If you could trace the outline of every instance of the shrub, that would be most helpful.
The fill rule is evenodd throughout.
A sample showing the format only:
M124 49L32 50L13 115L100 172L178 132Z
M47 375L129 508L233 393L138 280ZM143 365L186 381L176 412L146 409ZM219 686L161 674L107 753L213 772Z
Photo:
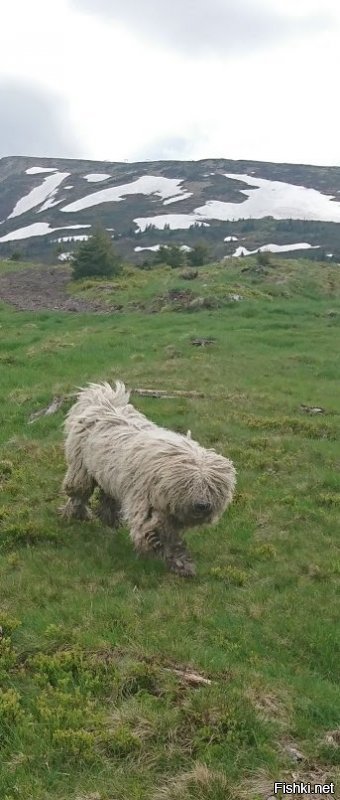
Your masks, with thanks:
M209 256L209 248L203 243L198 244L189 252L187 257L189 265L194 267L201 266L207 263Z
M180 277L185 280L191 280L195 279L198 275L198 271L199 270L191 268L193 269L187 269L180 273Z
M156 263L163 263L168 265L173 268L177 268L183 266L185 262L185 255L183 251L179 246L175 245L171 246L162 246L160 247L155 259Z
M270 253L266 251L259 251L257 254L257 264L261 267L267 267L271 265L271 260Z
M82 243L78 248L75 254L72 267L73 269L73 279L78 280L88 277L110 277L118 274L121 270L121 264L112 244L111 239L105 230L98 228L88 241Z

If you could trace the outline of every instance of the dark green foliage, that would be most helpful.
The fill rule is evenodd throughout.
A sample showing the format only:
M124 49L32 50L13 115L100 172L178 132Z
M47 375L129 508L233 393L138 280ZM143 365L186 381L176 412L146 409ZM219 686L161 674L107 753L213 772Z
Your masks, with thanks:
M79 246L74 258L73 265L73 279L78 280L87 277L110 277L118 274L121 270L121 265L110 238L106 231L98 227L89 240L84 242Z
M185 262L185 255L183 251L180 247L176 245L170 246L161 246L156 256L156 263L161 263L166 264L173 268L177 268L183 266Z
M20 261L22 257L20 251L13 251L9 257L9 260L12 261Z
M209 251L207 245L203 243L199 243L195 245L191 252L189 252L187 257L188 263L191 266L197 267L198 266L202 266L208 262L209 258Z
M264 252L260 251L257 255L257 264L261 267L267 267L271 265L271 258L269 252L264 251Z

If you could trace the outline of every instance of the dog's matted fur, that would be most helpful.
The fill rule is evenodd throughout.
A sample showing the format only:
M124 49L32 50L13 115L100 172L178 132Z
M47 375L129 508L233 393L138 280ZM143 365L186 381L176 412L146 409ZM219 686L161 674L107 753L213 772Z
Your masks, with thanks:
M65 450L68 469L62 486L69 498L62 512L66 518L86 519L89 513L87 503L95 488L99 486L99 501L97 513L105 524L116 527L121 519L127 523L136 550L140 553L154 552L159 554L173 571L183 575L195 575L195 568L181 538L181 531L216 521L231 502L236 480L233 463L211 449L205 449L192 439L190 433L185 436L158 426L149 420L129 403L129 395L123 383L117 382L114 390L108 383L98 384L93 383L81 390L65 421Z

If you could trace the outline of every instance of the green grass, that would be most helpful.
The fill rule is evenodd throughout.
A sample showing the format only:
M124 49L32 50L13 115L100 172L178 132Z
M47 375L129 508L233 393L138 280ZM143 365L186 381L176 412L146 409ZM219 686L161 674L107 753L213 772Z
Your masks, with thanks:
M339 360L340 280L337 268L305 261L280 261L264 276L240 272L254 261L242 259L200 270L198 279L186 285L174 270L128 271L114 282L113 296L124 306L120 314L106 315L15 312L3 306L0 321L1 416L0 437L0 626L0 797L10 800L226 800L265 798L258 787L293 772L306 776L318 770L339 784L340 749L327 741L327 734L340 726L339 665L339 501ZM28 425L29 416L59 394L66 395L89 380L123 378L129 386L203 391L204 398L134 399L135 404L156 422L183 432L190 428L195 439L233 458L239 475L236 502L217 526L187 535L198 566L198 577L187 582L167 573L162 564L135 556L125 529L114 536L97 522L66 524L57 514L64 467L61 424L70 399L59 412ZM212 311L166 311L157 314L129 311L129 303L146 301L184 284L199 294L223 296L237 290L245 299ZM188 666L212 680L211 685L191 686L172 670ZM78 285L75 291L98 296L110 293L107 282ZM302 767L293 763L285 747L289 742L304 753ZM193 348L191 337L216 337L214 346ZM313 416L300 411L300 404L323 407L327 413Z

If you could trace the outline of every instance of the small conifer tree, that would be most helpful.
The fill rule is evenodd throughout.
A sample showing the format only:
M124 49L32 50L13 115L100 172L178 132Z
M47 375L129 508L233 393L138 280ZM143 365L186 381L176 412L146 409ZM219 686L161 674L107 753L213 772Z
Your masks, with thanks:
M105 229L97 228L89 239L80 244L74 256L72 265L73 269L73 279L78 280L88 277L110 277L118 274L121 270L121 264L112 244L111 238L107 233Z
M203 243L198 243L200 244L195 245L193 249L189 252L187 257L189 265L194 267L201 266L207 263L209 256L209 251L207 245Z

